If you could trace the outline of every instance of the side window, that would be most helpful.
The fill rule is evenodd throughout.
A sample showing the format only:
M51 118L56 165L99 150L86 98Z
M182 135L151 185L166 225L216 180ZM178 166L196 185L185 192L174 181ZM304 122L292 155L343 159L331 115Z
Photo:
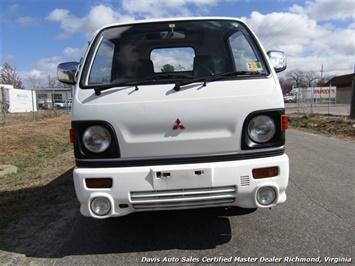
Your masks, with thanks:
M100 45L99 47L92 66L91 69L89 77L89 85L92 84L106 84L111 82L113 55L114 55L115 47L114 43L108 40L103 40Z
M58 101L62 101L63 99L63 95L61 94L54 94L54 96L53 97L55 102Z
M234 64L237 71L263 71L262 64L258 60L250 44L247 39L241 31L238 31L233 34L228 39L232 54L233 54Z
M195 56L195 52L193 48L189 47L179 47L177 48L168 48L156 49L152 50L151 55L151 59L153 63L155 73L164 72L172 72L193 71L193 61Z

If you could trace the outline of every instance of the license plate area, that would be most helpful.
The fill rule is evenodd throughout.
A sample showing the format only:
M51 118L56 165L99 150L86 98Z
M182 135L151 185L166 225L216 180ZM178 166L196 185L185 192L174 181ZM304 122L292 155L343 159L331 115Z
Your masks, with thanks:
M195 169L181 169L177 170L161 169L152 171L153 179L153 183L154 189L159 190L174 189L191 188L212 187L212 168L197 168Z

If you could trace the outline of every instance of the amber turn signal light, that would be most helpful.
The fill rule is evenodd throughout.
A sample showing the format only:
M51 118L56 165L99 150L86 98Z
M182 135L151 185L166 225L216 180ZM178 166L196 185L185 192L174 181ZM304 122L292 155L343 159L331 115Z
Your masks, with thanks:
M76 129L72 128L70 128L69 133L70 138L70 142L73 144L77 144L78 140L77 142L77 136Z
M281 116L281 131L286 131L288 128L288 116L284 114L282 115Z
M278 175L278 167L268 167L266 168L253 169L252 171L252 174L254 179L268 178L273 177Z
M113 183L112 178L87 178L85 179L86 187L89 188L95 188L93 189L100 188L111 188Z

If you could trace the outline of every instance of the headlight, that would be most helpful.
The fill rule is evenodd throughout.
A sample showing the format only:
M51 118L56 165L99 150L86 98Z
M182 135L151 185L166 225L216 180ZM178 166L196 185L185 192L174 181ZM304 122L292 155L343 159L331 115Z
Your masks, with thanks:
M111 136L108 130L105 128L101 126L95 125L96 126L91 126L86 129L83 134L83 143L86 149L94 153L101 153L107 150L109 147L111 143Z
M249 138L253 141L257 143L263 143L267 142L272 139L275 134L276 130L276 126L274 120L270 117L266 115L260 115L255 117L249 122L247 131L248 133Z

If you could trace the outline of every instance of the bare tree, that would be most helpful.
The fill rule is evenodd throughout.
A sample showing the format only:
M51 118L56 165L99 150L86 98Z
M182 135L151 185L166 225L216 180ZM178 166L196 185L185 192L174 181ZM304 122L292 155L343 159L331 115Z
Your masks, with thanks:
M279 77L279 81L283 94L290 92L292 89L292 84L289 80L282 77L280 79Z
M322 77L322 81L320 75L315 71L306 71L299 69L289 71L286 75L286 83L290 83L294 86L298 88L306 87L321 86L334 77L335 76L327 75L327 74ZM280 83L281 85L281 80Z
M305 84L307 87L311 87L316 86L318 82L320 79L320 75L318 74L314 71L308 71L304 72L304 80Z
M297 69L289 71L286 75L286 78L288 81L289 82L297 88L300 88L305 86L305 71L298 69Z
M41 80L39 76L35 75L30 75L28 78L28 79L30 82L33 89L37 89L41 87Z
M48 75L48 87L53 88L59 87L63 87L61 83L58 81L56 77L52 77L51 75Z
M0 74L1 79L1 83L9 85L13 85L14 88L20 89L24 89L24 87L18 73L17 73L15 68L13 68L10 64L5 62L3 67L1 70L1 76Z
M328 82L329 81L337 75L333 75L326 74L322 76L324 77L323 78L322 82L320 79L317 85L318 86L322 86Z

